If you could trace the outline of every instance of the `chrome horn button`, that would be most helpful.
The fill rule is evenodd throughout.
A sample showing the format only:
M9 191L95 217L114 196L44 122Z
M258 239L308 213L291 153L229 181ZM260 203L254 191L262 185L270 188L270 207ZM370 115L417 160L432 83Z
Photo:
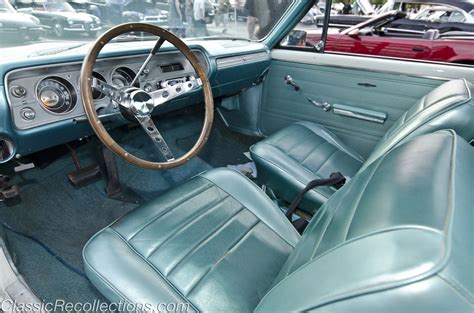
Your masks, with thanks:
M153 110L154 106L154 102L152 97L146 92L144 90L138 89L139 90L135 90L130 93L130 108L134 114L141 116L145 116L150 114Z

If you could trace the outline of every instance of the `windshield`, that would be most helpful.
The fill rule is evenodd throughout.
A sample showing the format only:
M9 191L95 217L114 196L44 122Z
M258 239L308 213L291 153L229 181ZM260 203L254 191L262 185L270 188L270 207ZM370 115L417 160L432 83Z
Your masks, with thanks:
M14 11L14 10L9 3L5 0L0 0L0 13L13 13Z
M137 22L149 23L165 28L181 38L187 40L196 38L203 39L230 38L234 40L260 40L267 36L288 9L294 0L89 0L7 0L22 14L18 14L18 24L25 22L15 35L8 38L2 35L1 46L11 48L37 43L51 43L64 45L77 46L78 42L85 43L93 41L99 36L110 28L122 23ZM155 38L141 34L132 33L119 39L124 41L141 40L154 40ZM25 15L30 15L29 19L25 20ZM6 0L0 0L3 5Z
M58 12L75 12L72 6L65 2L61 1L48 1L44 3L44 7L46 11L53 12L57 11Z

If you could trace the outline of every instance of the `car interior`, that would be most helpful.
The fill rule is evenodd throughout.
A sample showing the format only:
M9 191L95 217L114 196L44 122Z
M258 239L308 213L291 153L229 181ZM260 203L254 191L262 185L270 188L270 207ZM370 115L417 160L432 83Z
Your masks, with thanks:
M5 51L0 61L0 271L9 281L0 279L0 300L4 294L20 303L50 303L59 299L72 303L132 304L114 308L118 311L148 311L160 304L184 304L189 312L474 312L474 244L471 225L474 221L474 75L473 66L322 52L279 45L314 3L294 0L267 36L257 40L218 37L181 39L163 28L145 23L123 23L101 34L97 40L65 47L54 43L38 44L36 51ZM151 34L155 40L120 41L127 32L132 39L143 33ZM433 40L440 32L432 31L425 34Z

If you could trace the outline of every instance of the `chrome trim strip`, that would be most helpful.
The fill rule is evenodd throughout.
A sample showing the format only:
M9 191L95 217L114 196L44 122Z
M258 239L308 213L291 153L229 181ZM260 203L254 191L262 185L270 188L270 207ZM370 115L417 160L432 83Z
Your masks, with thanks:
M243 55L233 56L229 57L219 58L216 61L218 71L220 69L228 68L240 65L243 63L250 63L268 60L269 57L269 53L265 51L266 52L261 52Z
M310 51L305 51L281 49L274 49L271 53L272 60L275 60L328 67L337 69L354 70L359 70L367 72L395 75L402 77L422 78L441 81L444 82L453 79L465 78L469 81L474 82L474 74L473 67L459 64L439 63L404 59L400 59L341 53L317 53Z
M384 124L387 118L387 114L380 112L372 111L353 107L339 104L333 104L333 113L344 116L358 119L375 123Z

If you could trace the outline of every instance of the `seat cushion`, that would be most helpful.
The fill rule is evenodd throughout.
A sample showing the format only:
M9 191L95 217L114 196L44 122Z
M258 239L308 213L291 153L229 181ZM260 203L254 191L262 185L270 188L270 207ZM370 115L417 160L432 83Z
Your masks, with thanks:
M348 147L333 134L323 127L310 122L295 123L254 145L250 150L253 159L257 165L259 182L267 185L279 196L288 202L292 201L296 196L311 180L328 177L333 172L339 171L349 178L353 177L365 160L354 151ZM308 192L305 199L300 206L311 214L324 203L337 189L330 187L319 187Z
M88 277L104 296L113 302L127 301L131 303L153 304L168 303L190 303L189 311L224 312L235 311L252 311L266 292L297 243L300 237L278 208L258 187L239 173L223 168L202 174L155 200L134 210L93 237L84 248L83 256Z
M258 312L362 312L367 313L374 312L474 312L474 242L472 234L474 199L474 148L452 131L441 131L433 134L420 136L395 148L360 172L324 204L309 224L300 241L282 269L272 288L259 305Z

